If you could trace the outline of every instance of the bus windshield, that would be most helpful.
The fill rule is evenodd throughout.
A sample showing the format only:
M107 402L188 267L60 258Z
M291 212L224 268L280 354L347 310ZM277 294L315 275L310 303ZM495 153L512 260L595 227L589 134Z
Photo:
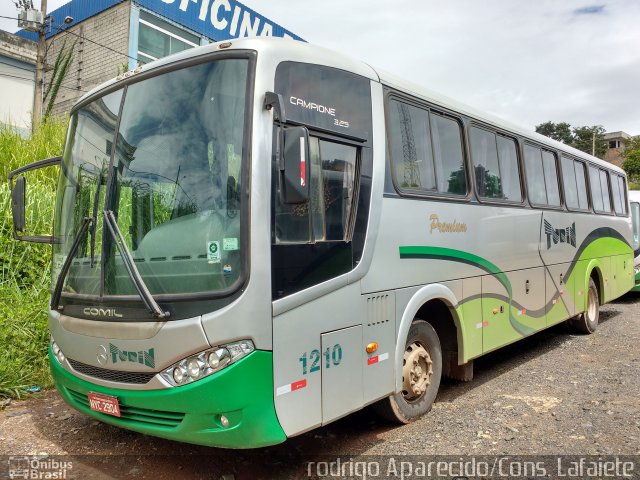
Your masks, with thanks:
M241 232L242 216L241 183L245 167L245 129L247 86L249 62L245 59L223 59L184 68L145 79L86 104L72 114L64 153L56 210L53 279L54 285L75 240L80 241L63 282L62 297L101 298L107 296L137 296L135 286L104 222L105 212L112 212L137 268L151 294L171 296L188 293L222 294L234 288L242 277L243 258ZM90 224L82 238L77 238L84 222Z

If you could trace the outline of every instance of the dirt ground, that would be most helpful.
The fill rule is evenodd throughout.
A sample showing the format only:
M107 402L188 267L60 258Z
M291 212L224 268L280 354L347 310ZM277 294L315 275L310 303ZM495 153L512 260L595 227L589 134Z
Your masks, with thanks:
M284 444L256 451L232 451L182 444L119 429L86 417L67 406L55 391L44 392L24 401L12 401L0 414L0 478L9 478L6 471L22 456L29 455L44 461L72 462L64 478L147 478L170 479L195 478L232 479L307 478L307 461L330 456L373 458L378 455L594 455L640 455L640 295L630 294L602 308L598 332L589 336L569 334L561 325L476 360L474 380L466 384L445 379L431 413L412 424L400 427L387 424L367 409L351 415L328 426L288 440Z

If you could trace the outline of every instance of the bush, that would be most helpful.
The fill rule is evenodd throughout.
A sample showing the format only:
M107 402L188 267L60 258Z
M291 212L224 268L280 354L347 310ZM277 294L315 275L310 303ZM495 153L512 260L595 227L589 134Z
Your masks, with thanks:
M41 125L30 140L23 138L13 129L0 127L0 300L0 384L0 396L20 396L29 385L51 386L51 382L47 362L48 331L47 326L47 308L49 297L50 280L51 246L46 244L33 244L14 240L10 201L10 191L7 179L10 171L35 161L60 155L63 147L66 122L51 119L48 123ZM27 222L30 234L52 234L52 219L57 181L57 167L27 173Z

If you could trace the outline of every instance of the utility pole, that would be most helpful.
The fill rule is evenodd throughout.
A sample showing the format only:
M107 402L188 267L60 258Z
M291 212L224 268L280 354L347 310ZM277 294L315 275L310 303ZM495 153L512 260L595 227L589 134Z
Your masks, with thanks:
M592 155L595 156L595 138L596 136L595 131L593 131L592 136Z
M37 125L42 120L43 100L44 74L45 67L46 39L45 35L46 23L47 0L41 0L41 15L42 21L39 26L38 33L37 53L35 75L35 83L33 109L32 120L32 134L35 130Z

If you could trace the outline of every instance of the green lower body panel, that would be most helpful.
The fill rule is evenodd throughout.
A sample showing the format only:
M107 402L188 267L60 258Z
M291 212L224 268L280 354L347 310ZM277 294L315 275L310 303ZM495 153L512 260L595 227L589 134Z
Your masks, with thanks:
M634 292L640 291L640 272L639 272L635 274L635 280L634 285L631 289L630 291L636 291Z
M227 368L208 377L184 386L157 390L132 390L108 388L82 380L62 368L49 349L49 355L52 374L59 392L67 403L77 410L106 423L150 435L178 441L210 446L230 448L255 448L281 443L287 439L276 417L273 398L272 352L257 351ZM121 418L90 410L87 393L94 392L117 397L120 406ZM223 426L220 419L222 414L230 421L227 427Z

